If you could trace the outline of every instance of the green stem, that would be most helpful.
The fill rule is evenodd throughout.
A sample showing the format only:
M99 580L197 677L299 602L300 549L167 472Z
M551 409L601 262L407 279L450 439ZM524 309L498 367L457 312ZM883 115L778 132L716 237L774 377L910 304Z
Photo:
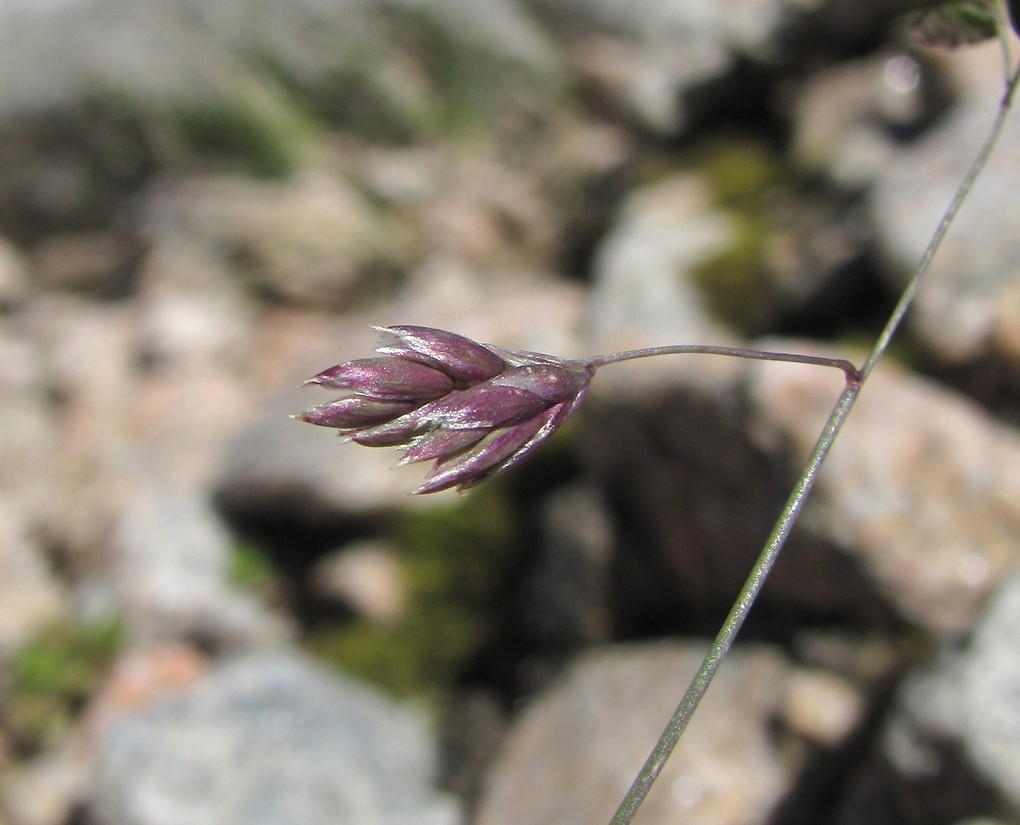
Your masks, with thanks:
M836 403L803 471L783 509L749 577L691 684L612 819L610 825L630 825L648 792L658 777L693 715L756 600L804 504L820 468L858 397L863 384L885 352L911 304L919 286L948 230L987 162L999 138L1020 78L1020 65L1008 77L1005 92L987 138L960 185L923 254L897 305L859 374L847 372L847 385Z

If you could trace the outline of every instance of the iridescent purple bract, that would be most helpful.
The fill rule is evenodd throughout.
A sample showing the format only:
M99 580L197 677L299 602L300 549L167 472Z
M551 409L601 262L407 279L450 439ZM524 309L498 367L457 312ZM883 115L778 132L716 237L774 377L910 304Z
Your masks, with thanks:
M347 396L312 408L294 417L309 423L334 428L351 441L368 446L401 446L405 450L401 464L423 461L435 462L416 494L470 488L518 463L552 435L580 403L588 388L595 370L593 365L537 353L504 350L446 331L427 327L402 325L376 328L381 338L376 357L344 362L321 372L306 383L353 392Z

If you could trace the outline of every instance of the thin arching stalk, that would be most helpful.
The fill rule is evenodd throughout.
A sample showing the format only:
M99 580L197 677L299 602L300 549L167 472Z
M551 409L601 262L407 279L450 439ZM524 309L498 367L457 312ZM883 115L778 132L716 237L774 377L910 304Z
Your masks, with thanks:
M864 382L881 359L902 322L931 263L968 194L981 174L1000 136L1020 78L1020 66L1009 68L1005 93L985 141L953 197L887 323L859 373L845 370L848 384L837 401L801 475L783 509L750 575L691 684L612 819L610 825L630 825L648 792L660 774L748 615L781 551L802 509L819 470L858 397ZM805 362L801 356L791 360Z
M804 364L808 365L832 367L843 371L849 381L855 381L859 377L857 368L850 362L844 359L793 353L767 351L749 348L708 345L668 345L620 352L597 356L585 362L590 368L598 368L609 364L661 355L688 354L706 354L727 356L753 360L763 360Z

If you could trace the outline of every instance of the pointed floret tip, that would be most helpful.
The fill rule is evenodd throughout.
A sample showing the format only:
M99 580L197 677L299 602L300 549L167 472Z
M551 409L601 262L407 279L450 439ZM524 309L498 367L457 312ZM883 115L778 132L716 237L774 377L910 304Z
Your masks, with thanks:
M459 334L428 327L401 325L376 328L381 338L376 357L343 362L320 372L306 383L352 392L348 396L316 406L294 417L309 423L336 429L348 439L364 446L403 446L402 464L425 461L435 462L425 481L414 493L429 493L451 488L467 489L515 465L551 436L584 397L595 368L538 353L504 350L478 343Z

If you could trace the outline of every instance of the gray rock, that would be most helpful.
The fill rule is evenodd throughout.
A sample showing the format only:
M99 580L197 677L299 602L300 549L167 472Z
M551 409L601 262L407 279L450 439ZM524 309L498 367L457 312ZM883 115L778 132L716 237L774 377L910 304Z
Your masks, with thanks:
M43 752L33 759L6 764L0 772L0 799L2 799L5 821L25 825L59 825L65 823L80 800L85 786L88 767L81 751L69 743L57 749Z
M836 445L762 597L790 609L851 616L867 624L885 624L895 616L939 635L954 636L967 632L989 594L1020 559L1016 538L1020 514L1020 437L966 398L891 366L883 366L873 374ZM704 359L653 359L674 367L639 385L608 371L597 377L585 409L584 452L590 468L623 514L618 531L621 555L638 578L631 599L668 612L676 599L689 610L723 609L745 579L843 387L839 370L768 362L733 362L728 373ZM804 341L770 340L757 342L762 348L790 352L812 352ZM632 370L629 364L612 368L624 374ZM710 380L694 372L703 365Z
M870 377L845 429L830 454L797 530L835 549L830 564L851 558L900 616L931 631L952 636L966 632L1001 581L1020 560L1016 539L1020 516L1020 437L965 398L887 364ZM769 363L751 370L751 397L755 412L751 428L759 444L780 446L795 461L806 459L842 387L838 372ZM771 341L770 347L804 352L803 343ZM833 569L829 572L845 591L850 580ZM822 595L827 589L803 582L803 591Z
M253 597L234 589L227 578L231 537L207 504L189 494L157 487L140 494L126 506L112 540L113 578L124 610L129 640L137 645L170 640L195 640L229 649L278 642L289 633L281 618L271 615Z
M87 232L59 232L47 236L34 247L31 260L36 282L41 286L95 295L121 295L138 256L136 246L113 232L102 230Z
M338 517L364 514L399 505L420 482L415 469L393 470L400 455L390 450L368 449L338 442L334 431L316 427L291 419L291 415L325 398L310 398L295 391L284 395L266 407L262 418L241 433L227 451L215 488L218 502L230 512L243 518L279 514L316 523ZM309 372L313 374L330 365L324 363Z
M632 192L622 206L609 233L602 239L594 263L594 282L591 300L591 345L602 353L672 343L717 342L726 336L710 316L690 276L691 269L727 248L733 239L733 228L727 216L713 208L707 184L696 176L681 173ZM630 364L624 372L635 375L641 372L659 373L684 366L675 359L664 368L660 358Z
M64 593L47 565L41 548L33 541L19 511L0 499L0 603L4 606L0 614L0 662L7 661L13 652L30 640L35 633L62 616Z
M951 231L933 263L908 319L911 329L943 363L954 366L986 364L990 357L1007 360L1014 372L1020 355L1020 290L1016 261L1020 258L1020 223L1013 205L1014 194L1020 184L1020 121L1009 117L995 154L960 212ZM962 100L938 128L917 143L899 150L879 180L874 192L873 209L880 242L890 264L889 280L899 287L916 264L988 130L1002 94L1001 53L995 44L961 51L954 61L963 91Z
M203 290L162 291L145 282L136 301L103 303L46 292L35 294L22 312L24 362L28 364L16 402L0 412L13 439L0 449L7 452L0 478L10 471L33 520L42 522L47 541L64 549L77 576L102 567L110 535L124 506L136 492L157 482L193 492L206 484L225 440L243 425L245 411L255 394L238 369L250 344L251 321L243 309L215 296L211 284L218 273L204 268L195 277L209 279ZM61 507L52 506L55 495L61 499Z
M399 547L381 538L350 542L320 558L312 568L309 578L311 592L317 598L329 603L342 605L359 617L382 625L397 622L405 613L408 589L399 559Z
M292 654L267 653L228 661L179 697L112 724L99 744L90 810L105 825L168 825L185 821L197 825L277 825L286 821L306 825L453 825L460 821L456 805L431 789L436 768L434 744L422 716L345 677L323 671Z
M156 187L148 200L148 232L165 243L183 241L204 251L208 259L221 267L240 268L251 284L273 295L319 308L345 306L371 295L385 294L393 285L393 273L398 266L407 265L411 249L407 229L376 208L347 181L326 170L309 169L293 178L280 181L259 181L237 176L198 178Z
M55 517L52 505L53 479L63 457L58 441L59 419L47 397L48 383L45 355L38 334L30 319L16 313L13 318L0 318L0 395L4 400L0 407L0 495L10 508L15 518L32 532Z
M592 650L578 659L559 682L529 705L517 721L492 769L476 815L478 825L528 822L554 824L608 822L672 712L705 653L700 645L664 643L652 645ZM640 821L650 824L685 822L742 825L769 822L797 767L786 764L769 739L767 727L782 700L783 657L766 649L736 651L726 662L685 734L679 750L667 765L641 810Z
M137 280L138 339L136 343L138 360L148 365L158 367L159 377L174 376L182 384L195 375L212 376L224 385L250 367L250 357L256 346L255 304L209 238L210 226L190 231L172 222L152 220L149 225L150 246ZM158 194L149 202L150 210L161 211L152 201L162 200Z
M909 127L923 112L921 97L922 68L914 59L905 54L886 53L840 64L812 75L800 90L794 111L793 160L811 172L824 174L839 186L852 191L865 188L880 178L898 148L891 127Z
M1014 575L1006 580L989 604L967 645L959 652L947 651L938 665L908 682L901 695L902 721L910 725L916 735L930 750L937 751L946 738L961 744L973 767L982 778L999 789L1015 806L1020 807L1020 703L1016 700L1020 692L1020 576Z
M34 416L23 423L32 440L16 440L11 446L34 470L22 476L22 484L35 484L38 499L35 512L44 515L44 534L54 545L66 548L69 563L77 572L86 564L95 564L123 499L133 487L131 472L144 462L132 445L138 422L136 400L132 395L136 373L133 361L135 328L131 309L123 304L93 302L54 293L40 293L25 307L25 326L41 380L35 392L47 391L60 405L38 405ZM54 497L60 500L61 506L53 507Z
M859 727L864 717L865 705L863 697L857 686L842 676L823 670L800 669L790 675L785 688L781 716L786 726L806 740L826 747L835 748L848 739Z
M682 130L689 118L682 101L686 91L725 75L738 54L766 55L775 47L772 38L786 12L803 3L791 3L784 0L745 0L723 4L685 0L620 4L609 0L542 0L537 4L569 43L578 72L598 87L602 93L646 128L669 134Z
M377 118L395 113L409 123L425 122L430 88L419 67L404 51L398 35L401 16L406 24L430 25L450 38L453 47L491 56L501 66L545 75L554 64L552 51L533 22L519 6L506 0L464 3L411 0L309 0L251 4L225 1L210 5L192 0L161 0L142 7L123 0L72 0L58 4L7 3L1 11L0 46L9 69L0 80L0 116L72 104L100 94L146 105L203 110L215 105L233 107L279 139L300 140L309 125L278 81L259 67L272 65L295 88L322 96L335 107L337 78L353 78L360 91L356 113L341 111L342 116ZM62 60L47 59L57 53Z

